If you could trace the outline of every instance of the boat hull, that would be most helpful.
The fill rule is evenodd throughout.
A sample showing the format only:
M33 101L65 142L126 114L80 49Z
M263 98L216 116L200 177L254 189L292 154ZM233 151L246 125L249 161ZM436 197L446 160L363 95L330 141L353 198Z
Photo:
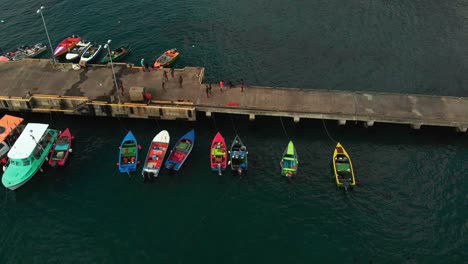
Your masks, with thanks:
M170 170L179 171L182 166L187 159L191 152L193 148L195 141L195 132L193 129L179 139L176 144L171 151L165 163L165 167Z
M178 58L180 55L180 53L174 49L170 49L172 50L168 50L162 54L162 55L157 58L154 64L154 68L167 67L169 67L174 64L174 63Z
M112 61L115 62L120 61L126 57L127 57L130 52L130 46L128 45L126 46L122 46L112 51L113 53L118 52L120 52L116 55L112 55ZM108 63L110 62L110 58L108 54L106 54L100 61L100 63Z
M238 135L237 134L231 145L230 152L229 151L230 160L230 164L231 170L239 175L241 175L245 173L248 169L248 156L247 158L248 153L247 149Z
M222 135L218 132L213 139L212 142L210 150L210 166L212 170L212 171L216 171L220 172L225 170L227 166L227 153L228 155L227 147L225 141L225 140Z
M58 166L64 166L69 156L71 150L73 135L72 137L71 133L68 128L63 131L63 132L59 134L57 139L55 143L50 152L50 156L49 159L48 164L53 167Z
M160 171L169 145L170 138L169 134L165 129L156 135L153 139L148 150L144 166L143 165L142 175L144 179L152 177L153 178L158 177Z
M283 153L283 157L280 163L282 177L283 176L290 178L295 177L297 173L299 160L298 162L298 156L296 150L292 141L290 141L287 146Z
M349 154L340 143L337 143L333 155L332 161L335 179L335 181L338 187L342 187L346 189L349 187L353 187L356 186L356 182L352 162Z
M81 38L77 36L72 36L65 39L61 42L59 44L55 49L54 52L54 57L59 57L65 54L72 49L80 42Z
M123 173L135 172L138 164L138 145L137 141L135 137L131 131L129 131L122 141L120 146L118 167L120 172Z

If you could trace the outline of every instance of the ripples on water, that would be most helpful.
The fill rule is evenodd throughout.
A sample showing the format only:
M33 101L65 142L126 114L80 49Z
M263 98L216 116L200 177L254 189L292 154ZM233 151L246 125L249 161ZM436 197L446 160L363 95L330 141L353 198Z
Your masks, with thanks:
M241 180L227 175L219 178L208 170L208 155L210 140L219 129L229 142L235 135L230 115L215 115L215 121L201 117L196 123L54 116L28 114L27 121L49 122L59 129L70 127L76 138L73 155L67 168L50 169L34 178L17 192L6 192L0 207L0 263L78 263L135 262L202 263L303 263L312 260L334 263L461 263L468 258L463 249L466 244L466 175L468 155L466 135L456 135L452 130L441 128L425 128L416 132L405 126L379 125L365 130L360 123L338 128L335 123L327 122L331 135L342 143L352 156L359 186L349 193L337 190L332 180L331 157L334 145L325 134L321 121L302 120L298 126L285 119L287 133L297 146L301 161L298 177L291 183L279 177L279 159L288 141L277 118L259 118L251 124L244 117L234 117L235 128L249 148L251 171ZM46 7L44 14L54 46L69 34L79 34L90 40L102 42L112 38L112 47L130 42L134 53L127 59L137 64L143 56L149 61L168 48L176 47L183 52L177 66L206 66L207 80L244 78L249 85L258 85L433 94L467 96L467 38L466 31L467 11L462 1L413 1L409 2L341 1L296 1L287 4L282 1L207 1L189 2L139 1L128 4L107 0L97 2L49 1L41 3ZM118 173L116 166L117 148L127 129L132 128L143 147L142 157L148 143L161 127L170 131L173 143L193 126L197 132L197 144L182 172L175 178L163 173L155 184L142 184L137 172L131 179ZM18 45L46 41L40 18L35 12L39 5L24 0L0 2L0 47L7 50Z

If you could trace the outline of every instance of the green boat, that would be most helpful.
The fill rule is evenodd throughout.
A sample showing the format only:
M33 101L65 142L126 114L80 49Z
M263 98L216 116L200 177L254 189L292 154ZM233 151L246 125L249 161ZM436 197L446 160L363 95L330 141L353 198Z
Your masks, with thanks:
M290 141L283 154L283 157L280 163L282 175L291 178L295 176L297 172L299 160L298 162L298 156L293 143L294 142Z
M110 62L110 58L112 59L112 62L120 61L130 53L130 45L124 45L112 51L111 52L111 58L108 53L102 58L100 62L105 64L106 63Z
M8 154L9 163L3 175L2 182L5 187L11 190L15 190L24 184L29 180L40 170L42 165L46 159L58 135L58 130L48 129L49 125L47 124L33 123L28 123Z

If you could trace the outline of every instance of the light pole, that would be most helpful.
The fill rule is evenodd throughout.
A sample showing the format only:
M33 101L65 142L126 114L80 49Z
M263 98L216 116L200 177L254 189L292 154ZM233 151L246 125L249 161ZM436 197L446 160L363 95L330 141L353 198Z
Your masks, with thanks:
M44 6L41 6L36 12L41 15L41 16L46 33L48 40L51 51L49 52L51 52L54 64L56 63L55 57L54 55L53 48L51 42L46 25L43 15L42 11L44 8Z
M113 65L112 56L111 57L110 46L111 40L108 40L104 47L106 50L107 48L109 58L110 60L113 76L116 90L117 91L118 101L119 105L121 102L119 92L119 90L117 82Z

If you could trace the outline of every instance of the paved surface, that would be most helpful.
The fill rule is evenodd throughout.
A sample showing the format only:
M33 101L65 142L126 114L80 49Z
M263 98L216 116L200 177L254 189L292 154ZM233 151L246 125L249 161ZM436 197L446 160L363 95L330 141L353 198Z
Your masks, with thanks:
M153 96L153 100L176 101L192 101L198 110L217 112L233 112L247 114L259 114L366 121L448 126L464 128L468 127L468 98L382 93L376 93L287 88L247 86L243 92L237 87L220 91L219 86L214 83L211 97L207 98L204 84L199 84L204 72L203 68L190 67L175 70L175 77L172 78L168 69L160 69L144 72L139 68L131 68L124 64L115 66L117 80L124 86L124 93L120 94L122 102L129 102L128 91L131 86L144 86ZM43 94L86 96L93 100L109 100L111 95L117 96L110 66L90 67L85 69L73 70L70 63L53 66L48 60L26 60L28 61L0 63L0 95L13 96L25 96L27 92ZM167 71L169 80L165 82L165 89L162 88L163 70ZM183 85L179 87L179 76L183 77Z

